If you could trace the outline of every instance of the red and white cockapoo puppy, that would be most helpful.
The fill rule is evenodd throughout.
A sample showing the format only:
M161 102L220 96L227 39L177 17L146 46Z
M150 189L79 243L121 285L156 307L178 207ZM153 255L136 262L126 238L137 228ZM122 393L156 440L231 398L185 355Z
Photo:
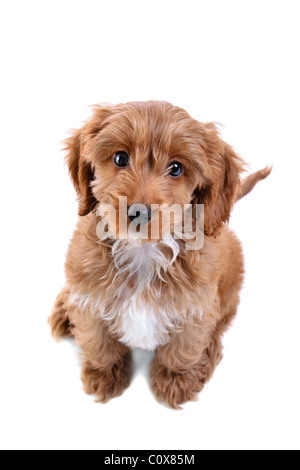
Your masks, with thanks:
M85 391L102 403L120 395L129 384L132 373L132 349L141 348L154 351L155 355L150 372L150 385L157 399L176 409L189 400L194 400L212 375L222 356L221 336L236 314L243 279L244 267L241 244L227 225L231 210L237 199L250 191L259 180L265 178L271 170L265 169L240 181L243 163L230 146L223 141L214 125L200 123L189 116L184 110L164 102L134 102L129 104L96 106L90 120L66 141L67 162L72 180L78 195L80 219L69 248L66 264L66 285L58 297L49 321L55 338L74 336L83 356L82 377ZM129 225L134 218L129 209L136 204L142 204L149 208L146 224L151 225L151 205L167 205L204 204L204 246L198 250L188 250L185 241L174 237L143 240L141 244L119 238L119 224L117 216L116 238L99 239L97 228L100 219L97 209L100 204L111 204L119 215L119 197L127 197Z

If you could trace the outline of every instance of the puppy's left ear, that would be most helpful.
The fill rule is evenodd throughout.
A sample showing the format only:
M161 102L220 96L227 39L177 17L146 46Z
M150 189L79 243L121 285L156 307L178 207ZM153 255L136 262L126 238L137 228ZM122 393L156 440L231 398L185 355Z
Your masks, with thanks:
M233 149L220 138L218 131L214 124L204 124L206 134L205 137L205 150L207 158L208 170L206 181L197 188L196 193L198 203L204 204L204 231L207 236L217 236L220 232L224 224L228 222L232 208L237 199L237 194L241 184L241 174L243 170L244 163L240 157L235 153Z

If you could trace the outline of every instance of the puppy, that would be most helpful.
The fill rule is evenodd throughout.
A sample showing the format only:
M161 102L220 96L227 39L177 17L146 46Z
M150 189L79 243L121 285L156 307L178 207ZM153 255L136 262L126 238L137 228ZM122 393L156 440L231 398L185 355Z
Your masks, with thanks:
M222 358L222 335L236 314L244 272L243 254L240 243L227 224L233 204L270 173L268 168L241 181L244 164L231 147L222 140L214 124L202 124L193 119L183 110L168 103L151 101L116 105L96 106L90 120L66 141L66 159L71 177L78 196L80 218L69 248L66 263L66 285L57 298L49 323L55 338L74 336L82 352L82 379L85 391L104 403L120 395L129 385L132 373L132 348L143 348L156 352L150 371L150 385L157 399L176 409L189 400L195 400ZM153 212L152 207L177 205L184 211L186 204L204 206L203 243L199 249L189 249L185 239L175 237L173 217L169 237L165 237L160 225L156 238L147 236L143 239L121 237L120 199L126 203L125 228L129 228L139 216L144 215L135 226L151 228ZM99 237L98 226L105 216L97 211L102 204L112 208L115 219L115 237ZM142 204L146 211L133 210L137 204ZM193 226L196 216L192 209Z

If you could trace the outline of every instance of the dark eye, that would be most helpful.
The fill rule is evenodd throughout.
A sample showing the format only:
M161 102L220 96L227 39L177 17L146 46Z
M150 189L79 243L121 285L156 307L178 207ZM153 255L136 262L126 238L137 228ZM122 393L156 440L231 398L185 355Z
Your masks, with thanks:
M121 168L128 167L130 162L130 158L128 154L126 152L120 151L121 152L117 152L114 156L114 162L116 165L117 166Z
M176 178L182 175L184 169L182 164L178 162L173 162L169 164L168 169L170 176Z

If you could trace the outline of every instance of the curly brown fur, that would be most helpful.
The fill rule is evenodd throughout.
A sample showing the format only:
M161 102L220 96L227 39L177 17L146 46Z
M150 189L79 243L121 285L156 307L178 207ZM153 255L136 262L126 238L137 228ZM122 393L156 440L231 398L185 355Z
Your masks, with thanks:
M243 279L244 266L241 245L227 225L234 202L253 187L259 179L267 175L267 170L241 182L244 163L230 146L223 141L214 125L200 123L192 118L183 110L164 102L147 102L108 106L96 106L92 118L66 141L68 167L78 196L80 219L69 248L66 264L66 289L59 295L49 322L55 337L68 336L72 333L81 349L83 358L82 378L86 392L95 395L98 401L104 402L119 395L129 385L132 369L131 350L136 347L152 349L156 354L150 373L151 387L157 399L176 409L188 400L195 400L222 357L221 337L236 313ZM99 204L111 204L118 214L119 196L128 196L128 206L136 203L178 205L202 203L205 208L204 247L196 251L188 251L183 240L164 242L161 232L155 242L148 240L138 247L118 239L120 227L117 223L117 240L99 240L97 233L99 218L96 213ZM127 152L130 157L130 167L123 169L117 168L112 157L119 151ZM181 162L185 171L178 179L171 178L167 171L168 165L175 160Z
M50 317L48 320L48 322L51 328L52 335L57 341L61 338L66 338L72 336L72 327L68 317L68 311L66 302L69 296L69 292L67 289L63 289L61 293L59 294L57 298Z
M123 356L112 366L105 369L101 368L100 369L96 368L87 360L83 361L81 378L84 385L84 389L87 394L95 395L97 402L106 403L111 399L120 396L129 385L132 375L132 356L130 351L125 356Z

